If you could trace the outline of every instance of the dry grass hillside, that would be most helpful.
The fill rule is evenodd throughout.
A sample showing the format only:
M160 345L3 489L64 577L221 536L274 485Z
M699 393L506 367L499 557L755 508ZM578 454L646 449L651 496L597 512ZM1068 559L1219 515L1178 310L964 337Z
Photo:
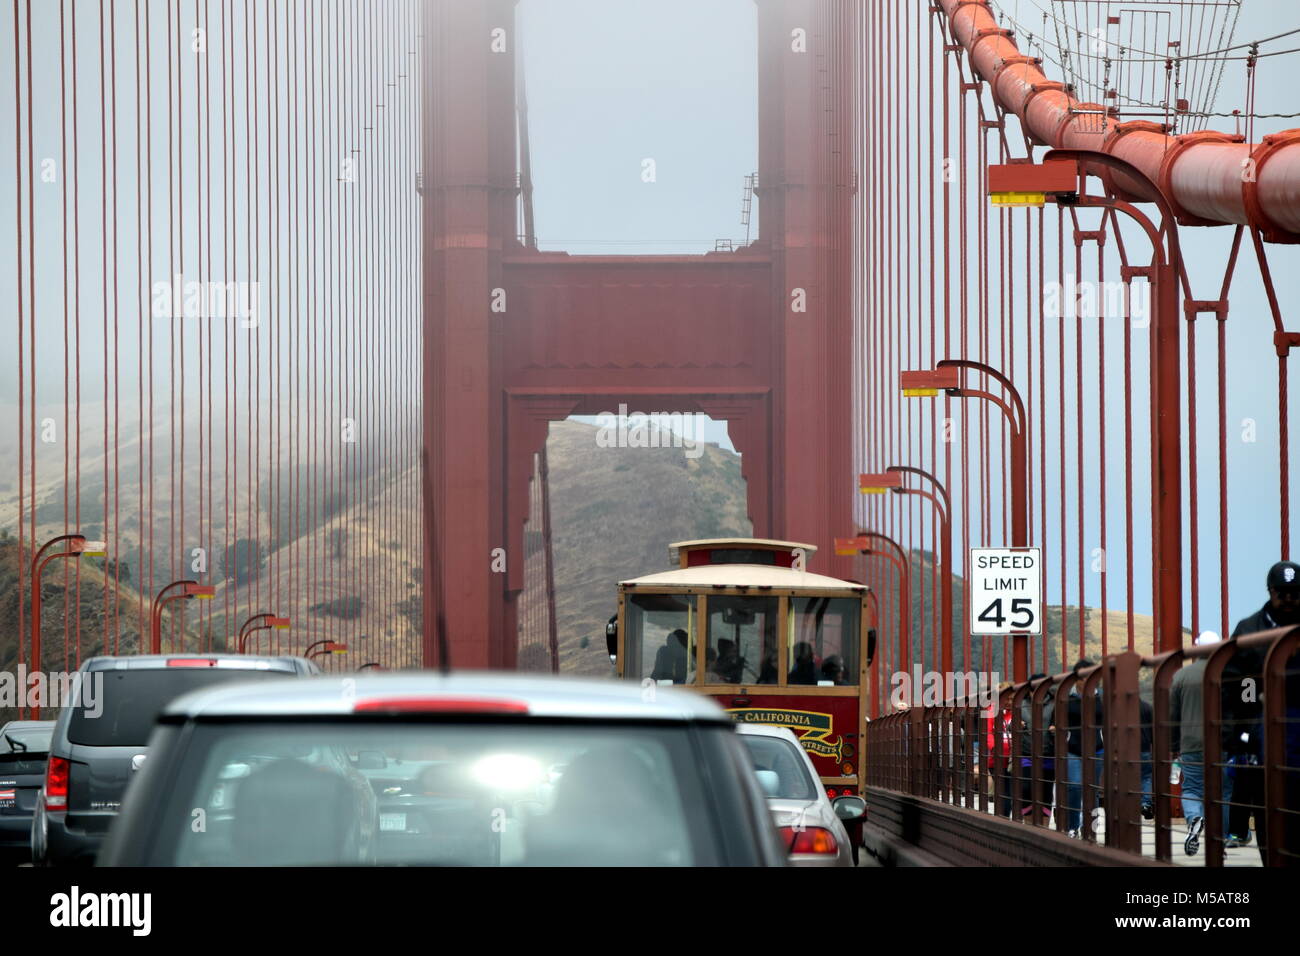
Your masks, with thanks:
M668 544L684 539L752 534L752 527L745 511L745 486L737 454L706 444L698 458L688 458L682 448L609 448L597 446L597 427L569 421L552 423L548 443L558 639L562 671L578 674L609 674L603 627L616 605L616 581L669 568Z
M149 602L127 584L117 584L104 571L104 558L80 557L80 585L71 562L56 562L48 566L42 577L42 612L41 617L42 671L75 671L81 659L105 653L137 654L141 649L141 633L147 650L149 622ZM0 671L14 672L18 662L19 600L23 603L23 634L27 667L30 667L30 569L26 567L21 592L18 586L18 541L6 529L0 532ZM17 716L14 710L0 705L0 723ZM172 634L173 623L169 614L163 614L163 634ZM192 627L186 633L191 644L197 637ZM80 645L78 650L76 621L80 620ZM75 596L80 593L79 608ZM114 623L117 636L114 644Z
M350 642L349 655L332 660L332 667L351 668L383 655L395 664L417 665L421 616L419 576L422 553L419 472L416 468L392 476L378 469L339 483L334 497L295 523L283 513L274 529L265 501L256 521L259 552L236 586L214 554L206 580L217 584L216 600L188 605L185 645L224 647L243 619L262 610L292 618L292 633L275 632L282 650L327 638ZM669 567L668 544L683 539L751 534L739 455L707 444L697 458L680 448L608 448L597 443L597 427L567 420L552 424L548 442L557 626L562 671L578 674L608 674L603 628L615 604L615 582ZM105 559L82 558L82 654L99 652L116 615L119 651L134 652L139 645L142 598L136 482L126 463L135 457L135 445L125 445L120 496L123 520L116 537L121 562L105 593ZM18 602L15 525L18 510L16 488L0 486L0 667L11 670L17 659ZM47 664L64 661L64 577L55 564L44 581L43 641ZM913 643L929 646L933 561L928 551L912 554ZM42 465L37 535L41 540L63 531L62 466L51 461ZM1078 608L1065 610L1068 645L1061 664L1061 609L1047 609L1048 666L1036 659L1034 668L1058 673L1078 657ZM102 527L102 468L89 455L83 469L82 530L93 538ZM1084 609L1085 656L1101 657L1101 615ZM1127 621L1122 611L1107 614L1108 650L1127 647ZM170 499L155 497L155 540L167 541ZM1134 628L1135 649L1149 654L1152 640L1151 618L1138 616ZM197 495L186 495L186 528L198 528ZM958 579L953 631L961 636L965 620ZM170 579L165 559L158 554L155 587ZM197 482L197 461L186 460L185 480ZM998 641L990 668L1003 671ZM158 493L170 483L164 472L158 476ZM256 647L271 648L264 631Z
M382 644L386 661L393 667L418 667L420 615L418 598L422 541L418 471L411 470L378 490L367 500L344 508L320 526L269 554L256 578L239 582L239 612L232 620L243 620L259 610L291 618L291 633L260 631L255 647L266 650L268 635L278 636L283 649L290 638L299 652L318 640L330 639L350 644L346 658L339 658L334 666L352 670L377 657ZM235 600L235 584L227 579L218 584L213 606L218 609Z

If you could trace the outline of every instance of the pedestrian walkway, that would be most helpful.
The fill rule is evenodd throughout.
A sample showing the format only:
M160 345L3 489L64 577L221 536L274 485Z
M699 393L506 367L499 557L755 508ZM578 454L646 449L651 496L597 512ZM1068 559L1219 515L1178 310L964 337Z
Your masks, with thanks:
M1206 867L1207 836L1202 832L1198 854L1188 857L1183 846L1187 831L1183 818L1176 818L1172 823L1171 846L1171 864L1186 867ZM1253 838L1251 843L1243 847L1226 848L1224 852L1224 867L1261 867L1262 863L1258 847ZM1156 859L1156 825L1154 820L1142 820L1142 856ZM1098 811L1096 815L1095 842L1100 845L1105 844L1105 824L1104 813ZM973 802L973 809L979 809L979 799L977 794ZM990 797L988 813L993 814L993 801ZM1050 828L1058 829L1053 821Z

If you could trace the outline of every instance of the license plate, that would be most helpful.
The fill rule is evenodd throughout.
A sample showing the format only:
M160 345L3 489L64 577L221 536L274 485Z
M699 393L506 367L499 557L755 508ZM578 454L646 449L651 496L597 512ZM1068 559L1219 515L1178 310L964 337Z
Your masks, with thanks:
M405 832L406 828L406 813L381 813L379 821L381 832Z

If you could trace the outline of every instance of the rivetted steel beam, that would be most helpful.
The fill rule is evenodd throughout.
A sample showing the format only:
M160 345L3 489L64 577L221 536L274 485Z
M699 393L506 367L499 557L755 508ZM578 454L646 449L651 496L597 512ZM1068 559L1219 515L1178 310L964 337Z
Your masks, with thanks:
M939 0L956 41L967 51L973 70L988 83L999 105L1018 116L1032 141L1055 148L1099 149L1137 166L1165 194L1182 226L1241 224L1258 227L1268 242L1300 243L1300 128L1266 136L1260 143L1248 144L1238 135L1209 131L1170 137L1160 124L1143 121L1117 122L1101 105L1080 102L1058 81L1049 80L1036 59L1023 55L1007 30L999 26L986 0ZM1148 188L1122 175L1094 167L1087 171L1103 177L1126 201L1153 201Z

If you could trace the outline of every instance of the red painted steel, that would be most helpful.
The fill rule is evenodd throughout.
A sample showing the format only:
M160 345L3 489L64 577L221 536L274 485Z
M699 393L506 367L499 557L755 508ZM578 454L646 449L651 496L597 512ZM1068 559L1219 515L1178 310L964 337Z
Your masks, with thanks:
M516 241L515 60L475 40L513 17L511 0L439 0L430 5L424 41L441 54L425 57L425 433L433 474L433 508L444 516L439 529L451 655L458 666L513 667L528 477L550 420L619 410L695 413L726 419L743 464L755 534L818 543L813 569L848 578L851 564L832 555L832 536L850 522L851 499L842 486L851 466L851 355L841 344L850 338L847 210L836 202L847 183L843 156L832 159L833 123L846 138L851 115L844 103L822 116L818 58L791 51L791 29L806 28L820 6L808 0L766 0L759 4L759 241L741 251L694 256L600 257L535 252ZM492 573L492 551L504 548L506 571ZM424 594L435 594L432 566L425 566Z
M1083 104L1046 76L1034 60L1024 57L1015 42L1000 28L987 0L938 0L950 22L953 36L968 50L973 70L989 83L998 105L1021 118L1029 135L1038 145L1101 150L1125 161L1145 174L1146 182L1116 171L1108 179L1126 198L1155 201L1152 183L1166 194L1182 224L1243 224L1258 228L1269 241L1300 242L1300 130L1288 130L1251 145L1227 134L1207 132L1170 137L1154 124L1145 122L1119 123L1109 116L1079 115L1074 109L1099 109L1095 104ZM1253 177L1243 174L1253 167Z

